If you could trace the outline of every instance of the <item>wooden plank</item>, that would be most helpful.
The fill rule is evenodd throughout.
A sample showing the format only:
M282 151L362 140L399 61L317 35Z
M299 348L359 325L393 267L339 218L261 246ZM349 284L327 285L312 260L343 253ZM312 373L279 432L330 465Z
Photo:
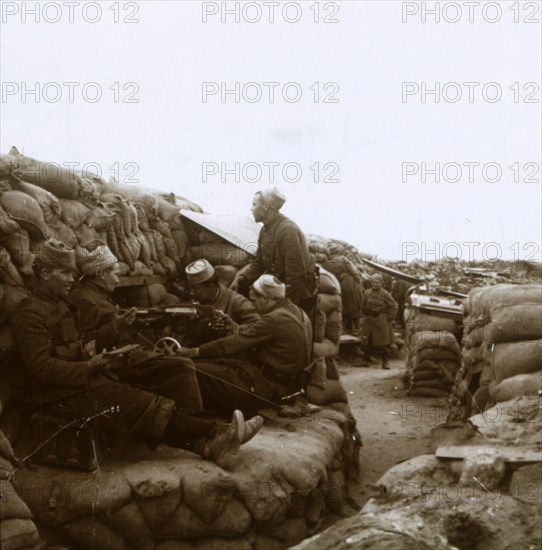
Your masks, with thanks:
M361 339L351 335L347 334L342 334L340 338L339 345L352 344L357 344L361 343Z
M389 267L385 266L364 258L361 258L363 262L375 269L390 276L404 280L413 284L417 284L422 283L424 279L419 278L399 271Z
M439 447L434 454L438 458L463 459L474 453L486 451L497 451L499 455L503 458L505 462L542 462L542 452L531 447L486 445L466 445L462 446L445 446Z

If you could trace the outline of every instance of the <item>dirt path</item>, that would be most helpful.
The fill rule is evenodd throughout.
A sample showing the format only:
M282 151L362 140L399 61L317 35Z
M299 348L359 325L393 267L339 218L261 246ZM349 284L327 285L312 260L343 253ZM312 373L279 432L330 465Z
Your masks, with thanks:
M358 428L362 436L363 444L361 452L361 478L359 482L349 486L350 495L361 507L368 499L377 494L374 484L388 469L399 462L418 455L430 453L429 438L431 428L445 421L447 410L447 399L407 397L400 381L405 369L403 360L395 359L390 361L390 370L381 369L380 364L375 362L368 368L347 364L340 365L341 379L348 393L351 410L357 421Z

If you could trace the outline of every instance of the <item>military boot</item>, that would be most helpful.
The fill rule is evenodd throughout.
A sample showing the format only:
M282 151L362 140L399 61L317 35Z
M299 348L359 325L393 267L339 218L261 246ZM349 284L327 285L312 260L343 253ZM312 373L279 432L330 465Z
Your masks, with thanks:
M242 436L242 444L246 443L254 437L264 424L264 420L262 416L257 415L252 418L244 423L244 430Z
M234 458L243 442L247 429L243 414L240 410L234 411L231 423L223 425L219 425L214 436L206 441L202 453L203 458L212 461L224 469L228 469L233 466ZM255 431L251 436L255 435Z
M388 360L387 353L388 352L384 351L382 353L382 369L386 369L387 370L390 368L388 364Z

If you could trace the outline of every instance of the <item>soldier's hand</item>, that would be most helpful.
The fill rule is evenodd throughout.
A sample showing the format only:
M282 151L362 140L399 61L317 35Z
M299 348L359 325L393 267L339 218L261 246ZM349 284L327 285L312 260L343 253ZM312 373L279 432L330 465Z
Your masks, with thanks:
M118 305L117 307L116 315L116 319L117 325L119 330L125 330L135 322L136 318L137 308L133 307L121 314Z
M217 330L227 331L232 332L236 332L238 328L238 325L229 315L222 311L216 310L213 315L213 328Z
M104 356L103 352L96 355L87 362L90 373L104 372L108 370L108 369L112 367L115 360L115 358L113 357Z

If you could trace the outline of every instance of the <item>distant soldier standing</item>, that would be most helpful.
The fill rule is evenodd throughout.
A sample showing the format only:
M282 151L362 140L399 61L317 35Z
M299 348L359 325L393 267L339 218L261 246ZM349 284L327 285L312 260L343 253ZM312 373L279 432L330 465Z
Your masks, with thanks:
M382 275L376 274L371 277L371 288L365 291L362 303L362 311L364 315L362 332L365 342L364 366L369 366L370 355L374 348L379 348L382 360L382 369L388 369L388 348L393 342L393 321L397 313L398 305L389 292L382 288L383 280Z

